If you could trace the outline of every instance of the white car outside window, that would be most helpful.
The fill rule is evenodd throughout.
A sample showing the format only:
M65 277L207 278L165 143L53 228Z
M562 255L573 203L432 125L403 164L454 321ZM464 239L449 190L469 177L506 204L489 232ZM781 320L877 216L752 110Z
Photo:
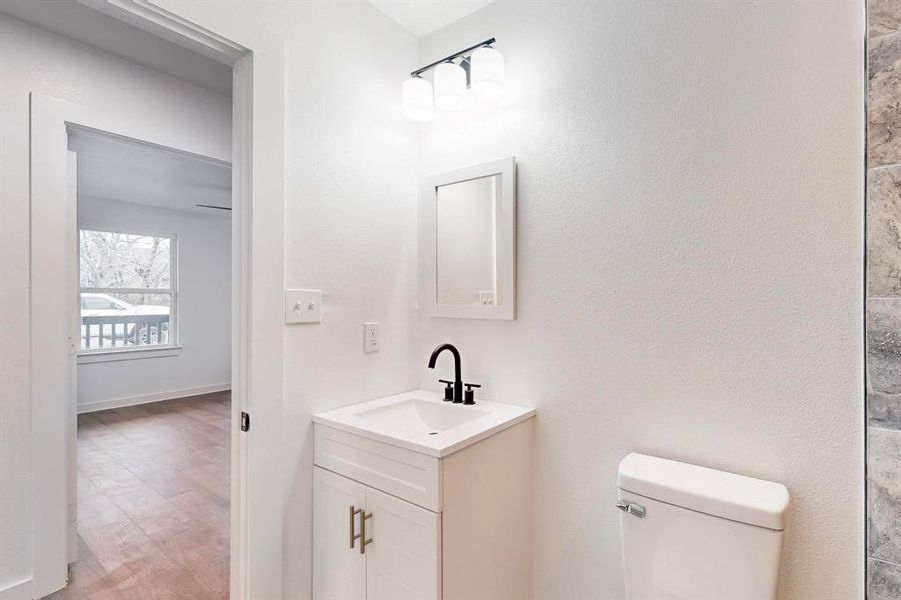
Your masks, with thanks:
M100 293L82 292L80 304L82 349L138 345L153 345L169 343L169 327L168 318L171 308L161 305L134 305L108 294ZM139 320L143 316L167 317L164 322L152 326ZM103 317L135 317L134 321L128 320L124 322L118 318L105 324ZM85 323L85 318L100 318L100 322L92 325L90 331Z
M81 293L81 316L117 316L140 315L169 315L169 307L158 305L134 305L109 295L101 293Z

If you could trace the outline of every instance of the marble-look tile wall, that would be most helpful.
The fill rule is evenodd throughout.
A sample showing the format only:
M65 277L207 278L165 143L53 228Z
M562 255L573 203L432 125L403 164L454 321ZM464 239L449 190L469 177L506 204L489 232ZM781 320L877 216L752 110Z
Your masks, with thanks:
M868 564L867 587L869 600L901 600L901 0L868 0L868 97L867 258L867 433L868 503L867 510Z

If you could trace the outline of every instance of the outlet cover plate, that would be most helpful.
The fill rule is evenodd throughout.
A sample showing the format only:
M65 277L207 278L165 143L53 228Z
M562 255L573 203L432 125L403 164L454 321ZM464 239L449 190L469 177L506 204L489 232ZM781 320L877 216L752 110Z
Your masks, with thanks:
M379 322L364 322L364 353L372 353L379 352Z

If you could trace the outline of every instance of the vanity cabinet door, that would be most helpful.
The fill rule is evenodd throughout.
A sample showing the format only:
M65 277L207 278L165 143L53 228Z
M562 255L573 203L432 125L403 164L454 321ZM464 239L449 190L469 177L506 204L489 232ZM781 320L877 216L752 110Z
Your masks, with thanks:
M352 508L364 508L366 504L366 488L361 484L318 467L314 467L313 484L313 600L366 600L366 556L360 553L360 539L351 541L351 536L360 532L362 514L351 517Z
M419 507L371 488L366 488L366 512L372 515L366 522L366 536L373 540L366 546L367 568L367 600L438 600L441 596L441 545L440 514Z

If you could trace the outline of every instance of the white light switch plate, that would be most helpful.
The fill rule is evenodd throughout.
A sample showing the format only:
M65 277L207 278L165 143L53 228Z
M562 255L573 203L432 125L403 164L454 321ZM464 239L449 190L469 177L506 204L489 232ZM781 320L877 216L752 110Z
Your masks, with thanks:
M285 324L302 323L317 323L321 322L321 290L286 289L285 294Z

